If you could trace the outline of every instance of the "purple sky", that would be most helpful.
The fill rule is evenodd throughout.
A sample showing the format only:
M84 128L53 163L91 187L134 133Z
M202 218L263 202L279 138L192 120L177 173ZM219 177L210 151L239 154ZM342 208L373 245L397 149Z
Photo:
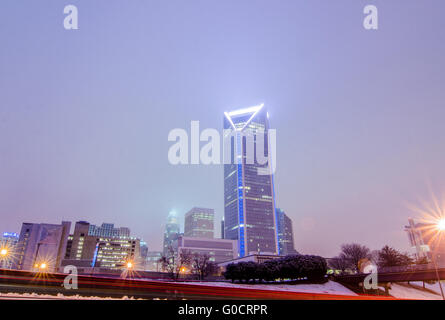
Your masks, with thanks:
M63 220L86 220L96 224L107 222L130 227L133 235L145 238L151 250L161 249L163 225L169 211L174 208L181 216L194 205L216 209L217 235L223 211L223 168L218 166L171 166L167 160L168 132L175 127L189 129L191 120L200 120L201 126L222 129L223 111L265 102L278 138L276 186L277 204L293 219L296 250L329 256L336 255L342 243L355 241L377 250L386 244L408 251L408 242L403 230L409 216L416 216L406 205L430 199L431 190L442 196L445 191L445 4L443 0L335 0L279 0L213 0L51 1L1 0L0 12L0 231L19 231L23 221L57 223ZM379 8L379 31L367 31L362 27L363 7L373 3ZM63 6L75 4L79 10L79 30L67 31L63 28Z

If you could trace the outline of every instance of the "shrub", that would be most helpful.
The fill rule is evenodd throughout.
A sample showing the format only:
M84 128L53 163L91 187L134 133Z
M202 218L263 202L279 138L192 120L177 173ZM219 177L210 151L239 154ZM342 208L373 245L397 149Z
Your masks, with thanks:
M274 281L277 279L292 279L292 280L305 278L311 281L319 281L324 280L327 272L327 264L325 259L319 256L309 255L293 255L277 259L267 261L261 264L253 262L240 262L236 264L230 264L226 267L225 278L234 281L236 280L248 282L253 279L254 283L257 278L261 283L262 280L269 281Z

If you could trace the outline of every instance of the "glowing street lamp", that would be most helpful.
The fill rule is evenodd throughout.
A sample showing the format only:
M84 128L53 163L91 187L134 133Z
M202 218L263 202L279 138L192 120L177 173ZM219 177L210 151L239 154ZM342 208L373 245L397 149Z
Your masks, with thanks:
M42 270L45 270L47 268L47 264L46 263L42 263L39 268Z
M0 250L0 256L4 258L5 257L8 255L8 250L5 248L4 248Z
M132 269L133 267L133 263L131 262L127 262L126 266L128 270L129 269Z
M432 258L434 265L441 293L443 300L445 300L445 297L441 282L440 276L439 275L437 263L435 257L434 252L432 252ZM445 231L445 218L442 218L436 222L436 227L438 235L439 234Z
M437 222L437 229L440 231L445 231L445 218L441 219Z
M7 248L2 248L0 251L1 267L3 267L4 268L6 264L8 257L9 252L8 252Z

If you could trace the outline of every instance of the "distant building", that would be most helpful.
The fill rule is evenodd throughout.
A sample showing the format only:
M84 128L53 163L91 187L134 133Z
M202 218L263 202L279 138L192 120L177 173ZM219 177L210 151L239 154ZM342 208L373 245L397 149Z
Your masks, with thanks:
M184 236L189 237L209 238L212 239L214 238L214 210L212 209L194 207L190 211L186 213L185 217L184 232Z
M409 221L409 225L404 228L407 233L410 245L415 252L416 257L419 259L426 257L432 260L433 254L437 262L440 262L441 264L445 263L445 237L437 236L437 228L436 224L430 223L415 223L411 217L408 221Z
M94 256L94 252L96 248L96 243L99 236L91 235L89 234L90 228L90 223L83 221L79 221L75 223L74 232L73 234L69 236L67 244L65 259L76 260L88 260L92 262Z
M4 254L0 254L0 268L11 269L16 258L17 245L19 238L19 234L12 232L4 232L0 238L0 250L5 252Z
M147 256L148 251L148 247L146 242L141 240L140 243L140 257L142 261L146 261L145 260Z
M124 236L123 237L105 238L99 238L97 242L92 263L92 267L96 267L105 268L113 270L126 268L127 263L131 262L135 269L139 269L142 267L138 264L140 256L140 239Z
M130 229L126 227L114 228L114 224L108 223L103 223L101 226L89 225L88 235L94 236L105 237L129 237L130 235Z
M240 258L255 253L270 254L278 254L278 238L276 225L275 206L274 177L271 171L271 162L267 158L260 161L257 156L262 154L262 158L269 153L269 119L267 111L263 104L262 105L226 112L223 125L226 139L230 144L227 148L232 158L229 164L224 164L224 203L225 239L238 240L238 250ZM247 156L257 150L254 160L252 155L249 160Z
M63 221L61 225L52 224L23 223L17 245L17 261L12 267L21 270L40 270L48 272L52 272L57 271L65 255L71 223Z
M292 220L286 215L284 211L277 207L277 225L279 245L279 249L280 255L284 255L297 254L297 252L294 247L294 240L293 233Z
M224 223L224 217L221 221L221 239L225 239L225 230L224 232L225 228Z
M198 238L192 237L180 236L178 240L178 255L185 251L191 252L193 254L206 254L210 256L210 261L217 263L226 261L231 260L237 257L237 241L235 240L220 239Z
M147 254L146 258L145 271L153 271L158 272L162 271L162 267L159 262L159 260L162 256L162 252L160 251L148 251Z
M114 224L104 224L98 228L85 221L76 222L73 234L69 236L67 243L65 258L63 265L69 264L81 267L86 267L107 269L114 270L125 268L127 262L132 262L137 267L141 261L140 240L134 237L130 237L128 228L114 228Z
M169 254L169 247L173 247L175 241L177 241L180 231L176 213L172 210L167 217L167 221L164 232L163 251L164 256Z

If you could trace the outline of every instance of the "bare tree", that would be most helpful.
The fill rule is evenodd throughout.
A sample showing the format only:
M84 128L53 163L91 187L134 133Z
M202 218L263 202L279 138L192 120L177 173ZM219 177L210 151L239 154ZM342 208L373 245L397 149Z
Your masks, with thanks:
M359 272L361 271L360 268L363 263L371 260L372 258L370 249L368 247L353 243L351 244L343 244L341 248L341 252L339 256L343 260L348 262L350 266L354 271Z
M183 268L187 268L191 265L192 257L190 250L182 250L178 255L175 251L172 246L168 247L167 255L163 255L159 260L163 271L168 273L170 277L175 280L178 280L180 275L183 271Z
M200 280L202 280L210 274L214 273L216 271L217 267L215 263L210 260L210 256L207 254L203 254L195 253L192 258L192 268L194 273L198 275Z
M192 259L192 255L190 251L188 250L181 250L181 251L178 256L177 262L175 268L175 279L178 280L181 273L182 271L183 273L183 268L187 268L191 266Z
M161 269L169 274L170 278L174 279L175 277L175 272L176 258L174 250L172 246L167 247L167 254L162 256L158 261L161 265Z

